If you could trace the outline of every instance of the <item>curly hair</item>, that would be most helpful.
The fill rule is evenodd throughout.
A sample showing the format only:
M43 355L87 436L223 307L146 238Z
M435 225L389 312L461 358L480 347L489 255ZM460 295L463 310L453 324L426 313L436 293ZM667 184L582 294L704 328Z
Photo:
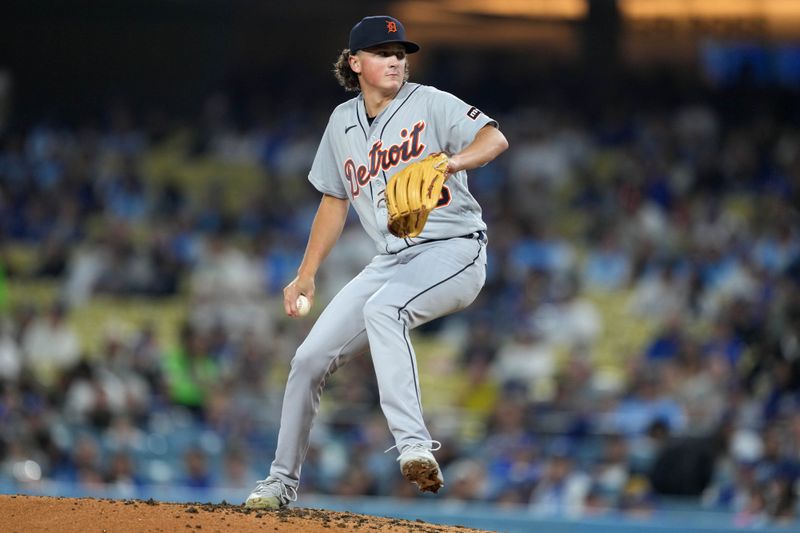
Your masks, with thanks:
M352 70L349 64L349 57L351 54L349 49L343 49L339 56L334 64L333 72L339 84L347 91L355 92L360 90L360 87L357 74Z
M351 54L349 48L342 51L334 64L333 73L338 82L346 91L355 92L360 91L360 87L358 74L353 71L349 64L349 58ZM409 77L409 66L407 61L405 64L404 82L408 81Z

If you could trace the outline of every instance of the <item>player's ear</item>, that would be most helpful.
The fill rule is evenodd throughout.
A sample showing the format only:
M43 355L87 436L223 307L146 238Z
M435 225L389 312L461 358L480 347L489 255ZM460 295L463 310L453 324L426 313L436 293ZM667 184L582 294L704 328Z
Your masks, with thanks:
M355 54L351 54L348 59L350 67L357 74L361 72L360 58Z

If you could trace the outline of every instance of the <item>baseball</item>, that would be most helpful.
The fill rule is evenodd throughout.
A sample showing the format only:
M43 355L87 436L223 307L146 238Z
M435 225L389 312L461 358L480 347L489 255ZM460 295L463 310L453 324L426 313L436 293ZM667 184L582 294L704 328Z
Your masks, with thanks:
M310 310L310 305L309 301L305 295L299 295L296 301L297 310L299 316L303 316L307 315Z

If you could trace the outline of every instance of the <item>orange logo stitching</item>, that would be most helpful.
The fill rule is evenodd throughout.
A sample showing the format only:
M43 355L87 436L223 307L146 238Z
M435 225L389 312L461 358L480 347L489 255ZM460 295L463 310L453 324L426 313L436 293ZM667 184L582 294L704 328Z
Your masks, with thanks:
M387 29L389 33L393 33L397 32L397 27L396 22L392 21L386 21L387 27Z

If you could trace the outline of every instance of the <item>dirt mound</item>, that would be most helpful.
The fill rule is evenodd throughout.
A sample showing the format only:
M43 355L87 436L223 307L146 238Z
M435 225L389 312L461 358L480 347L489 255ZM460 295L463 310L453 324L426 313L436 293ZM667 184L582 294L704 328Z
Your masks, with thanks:
M163 503L152 500L109 500L0 495L0 531L14 533L53 531L66 533L103 532L169 532L195 530L206 533L249 532L278 532L329 533L333 530L391 533L409 532L420 533L469 533L477 530L456 526L443 526L424 522L385 518L349 513L300 508L290 508L277 511L258 511L247 509L240 505L200 503L188 504Z

